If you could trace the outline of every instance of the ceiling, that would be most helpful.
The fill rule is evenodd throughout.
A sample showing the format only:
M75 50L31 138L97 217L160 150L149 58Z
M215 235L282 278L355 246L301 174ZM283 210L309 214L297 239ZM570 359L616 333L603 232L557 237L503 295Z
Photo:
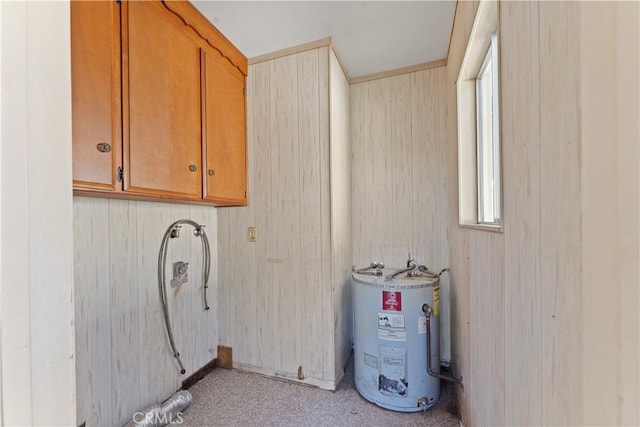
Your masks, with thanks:
M354 78L446 58L452 26L456 0L440 1L191 1L246 57L250 58L330 37L350 78Z

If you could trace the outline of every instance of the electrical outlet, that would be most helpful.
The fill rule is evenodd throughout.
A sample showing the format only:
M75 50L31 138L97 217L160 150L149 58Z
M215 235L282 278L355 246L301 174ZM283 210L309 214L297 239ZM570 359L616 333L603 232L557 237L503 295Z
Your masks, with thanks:
M257 238L257 227L253 226L249 227L248 228L248 242L256 242Z

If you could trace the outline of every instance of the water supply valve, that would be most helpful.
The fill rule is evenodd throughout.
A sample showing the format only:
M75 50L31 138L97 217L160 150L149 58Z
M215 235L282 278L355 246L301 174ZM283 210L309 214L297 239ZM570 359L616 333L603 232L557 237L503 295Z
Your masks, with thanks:
M171 287L174 288L187 282L188 280L188 263L186 262L178 261L173 264L173 277L171 281Z

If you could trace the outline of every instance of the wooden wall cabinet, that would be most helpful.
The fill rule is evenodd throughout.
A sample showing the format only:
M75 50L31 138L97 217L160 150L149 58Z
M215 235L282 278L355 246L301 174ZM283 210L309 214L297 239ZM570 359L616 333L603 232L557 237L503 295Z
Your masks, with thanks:
M190 199L201 199L202 185L201 171L200 98L200 66L199 49L185 26L159 2L133 1L122 3L123 28L122 35L123 57L123 92L124 126L123 139L124 191L145 194L153 194Z
M188 2L145 0L118 3L114 1L73 1L71 6L73 115L73 168L74 190L76 194L130 198L200 202L218 205L246 205L246 121L244 91L247 66L245 57Z
M84 2L72 1L70 7L71 23L72 117L73 182L74 189L93 190L109 192L117 191L122 186L118 181L118 171L122 164L121 116L120 7L113 1L95 2Z
M246 205L247 174L246 169L246 123L245 78L238 70L233 68L230 62L216 52L208 52L203 49L201 58L202 70L203 153L204 183L204 199L222 205Z

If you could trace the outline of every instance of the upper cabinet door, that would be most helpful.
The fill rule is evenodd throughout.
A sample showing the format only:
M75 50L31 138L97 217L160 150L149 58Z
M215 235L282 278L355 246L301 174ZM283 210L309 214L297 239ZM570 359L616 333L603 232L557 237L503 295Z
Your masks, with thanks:
M74 189L90 189L104 191L116 191L121 189L117 171L121 163L121 116L120 53L120 8L114 1L72 1L70 5L71 21L72 121L73 167Z
M185 199L198 199L202 198L200 83L200 58L199 49L188 29L179 18L169 11L158 1L132 1L123 3L123 64L124 178L124 190L128 192Z
M205 190L204 199L220 205L246 205L247 176L246 171L246 130L245 77L223 57L216 52L207 52L203 50L202 59L203 92L202 96L203 110L203 124L205 161Z

